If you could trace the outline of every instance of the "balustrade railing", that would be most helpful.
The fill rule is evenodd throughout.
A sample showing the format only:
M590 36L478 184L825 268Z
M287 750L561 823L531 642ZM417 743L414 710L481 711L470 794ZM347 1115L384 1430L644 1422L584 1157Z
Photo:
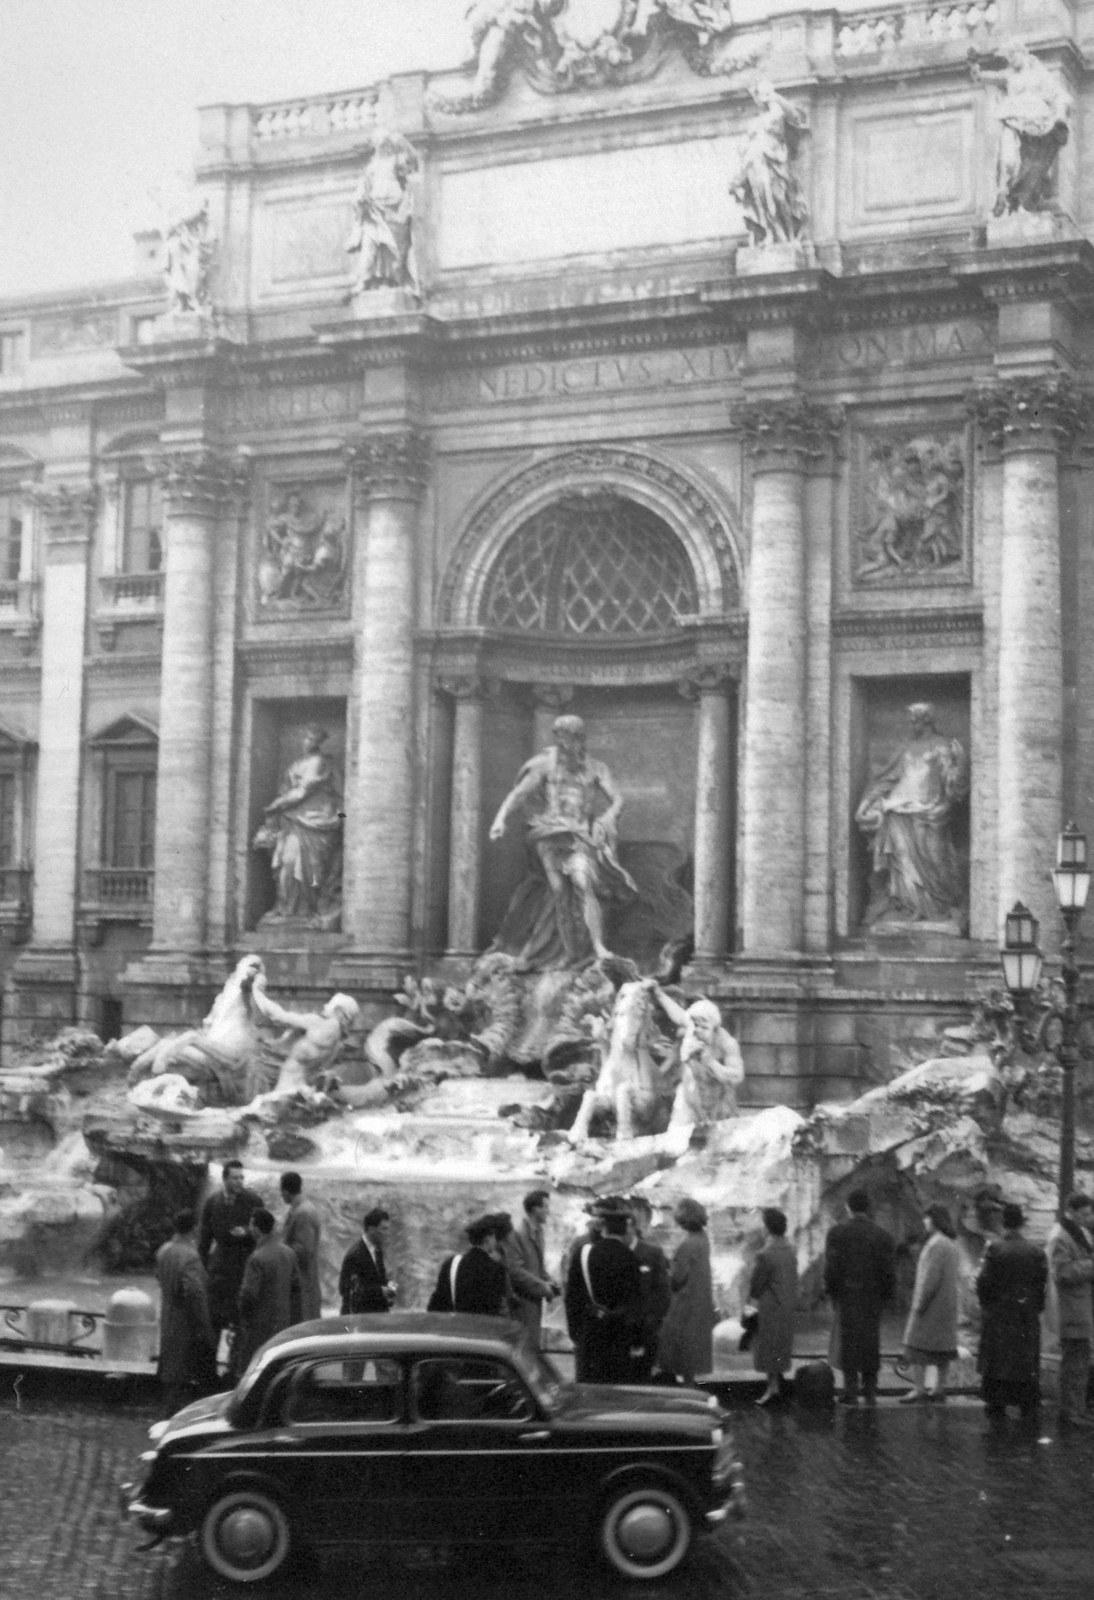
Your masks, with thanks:
M104 575L100 580L101 593L108 604L131 602L157 602L162 598L163 586L163 572L148 572L144 573L123 573Z
M154 869L122 868L96 868L85 871L85 901L102 907L145 906L151 904L154 879Z
M837 24L836 54L846 59L875 55L902 47L911 47L955 41L967 45L979 35L998 27L999 7L996 0L957 0L953 4L909 6L892 5L846 17Z
M338 95L253 107L251 126L255 140L264 143L280 140L322 136L333 133L356 131L370 126L374 123L377 94L375 88Z

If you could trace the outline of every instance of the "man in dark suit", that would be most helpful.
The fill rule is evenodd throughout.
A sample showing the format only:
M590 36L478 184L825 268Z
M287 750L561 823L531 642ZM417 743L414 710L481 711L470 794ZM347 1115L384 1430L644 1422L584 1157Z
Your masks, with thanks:
M870 1216L870 1199L865 1190L855 1188L847 1196L849 1219L830 1228L826 1241L824 1289L835 1305L839 1332L839 1363L844 1379L843 1404L857 1406L860 1393L868 1406L875 1406L880 1362L880 1327L883 1307L895 1294L894 1240Z
M384 1257L383 1240L390 1214L382 1207L374 1207L364 1216L362 1238L347 1253L343 1260L339 1282L342 1315L388 1312L396 1296L396 1289L389 1279Z
M1040 1318L1045 1305L1049 1266L1044 1250L1022 1237L1025 1218L1019 1205L1005 1204L1002 1210L1003 1237L987 1244L977 1281L977 1292L983 1314L978 1360L987 1417L994 1419L1004 1418L1008 1404L1017 1405L1024 1420L1033 1421L1040 1407Z
M504 1263L497 1258L497 1218L489 1214L474 1221L466 1228L470 1249L462 1255L449 1255L442 1264L435 1289L428 1303L428 1310L505 1316L508 1276Z
M263 1206L262 1197L245 1186L242 1162L235 1158L225 1163L222 1170L222 1188L207 1198L202 1209L198 1248L199 1256L208 1276L209 1307L213 1328L218 1338L224 1328L237 1328L239 1294L247 1261L254 1246L249 1224L252 1213Z
M265 1207L259 1207L253 1214L249 1225L255 1248L246 1263L239 1298L239 1331L233 1346L231 1371L237 1380L259 1347L275 1334L300 1321L302 1288L298 1263L294 1251L274 1237L275 1219Z
M582 1366L582 1347L581 1332L589 1303L580 1272L573 1271L584 1247L592 1244L602 1237L603 1229L602 1209L605 1201L596 1200L585 1207L589 1220L586 1230L573 1241L564 1255L561 1265L561 1277L563 1285L563 1301L567 1330L575 1350L575 1376L578 1381L587 1381Z
M642 1283L642 1306L639 1336L629 1381L635 1383L650 1383L659 1332L670 1304L669 1265L664 1250L643 1237L652 1220L652 1208L644 1196L636 1195L627 1202L632 1217L628 1240L640 1270Z
M156 1275L161 1293L160 1338L158 1376L164 1391L165 1415L170 1416L186 1404L217 1387L216 1356L217 1341L209 1314L206 1281L194 1239L196 1220L193 1210L184 1209L175 1214L173 1237L156 1252Z
M596 1383L626 1383L632 1380L634 1353L640 1341L643 1306L643 1290L640 1266L627 1240L632 1218L627 1210L622 1208L602 1211L602 1236L594 1242L581 1245L571 1261L566 1302L574 1307L577 1332L575 1363L580 1381Z

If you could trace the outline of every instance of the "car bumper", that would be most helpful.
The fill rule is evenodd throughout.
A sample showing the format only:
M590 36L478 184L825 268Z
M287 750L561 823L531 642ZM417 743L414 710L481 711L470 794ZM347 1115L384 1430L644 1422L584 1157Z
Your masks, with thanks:
M170 1531L173 1514L172 1509L151 1506L141 1501L132 1484L123 1484L119 1490L119 1503L122 1514L136 1522L148 1532L164 1535Z
M747 1500L740 1463L734 1463L730 1473L722 1483L715 1488L720 1503L706 1511L704 1519L707 1527L716 1527L728 1519L738 1520L744 1517L747 1511Z

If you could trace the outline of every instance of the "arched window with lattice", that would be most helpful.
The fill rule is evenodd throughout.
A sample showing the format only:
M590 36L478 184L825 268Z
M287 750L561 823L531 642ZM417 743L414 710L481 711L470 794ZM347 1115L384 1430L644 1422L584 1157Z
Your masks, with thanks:
M505 631L590 637L662 634L677 628L681 616L696 612L698 603L694 571L683 545L662 519L641 505L609 492L566 495L535 514L508 539L495 563L486 586L482 614L483 625Z

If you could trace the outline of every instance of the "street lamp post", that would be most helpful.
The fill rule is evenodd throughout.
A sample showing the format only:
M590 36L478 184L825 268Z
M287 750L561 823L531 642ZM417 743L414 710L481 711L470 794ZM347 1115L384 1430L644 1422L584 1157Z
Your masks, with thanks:
M1087 861L1087 839L1071 821L1058 837L1056 866L1053 871L1054 888L1066 928L1061 948L1061 975L1064 991L1064 1006L1060 1016L1060 1041L1054 1052L1061 1069L1062 1093L1058 1191L1059 1206L1063 1207L1074 1186L1075 1138L1075 1070L1077 1065L1079 1016L1078 995L1079 970L1075 958L1076 933L1087 898L1092 876ZM1040 980L1043 958L1038 943L1039 923L1020 901L1005 918L1004 941L1000 954L1004 980L1019 1009L1027 1009Z
M1061 973L1065 994L1061 1041L1058 1053L1062 1074L1061 1139L1059 1177L1059 1199L1062 1208L1074 1187L1075 1129L1075 1073L1078 1057L1078 1008L1077 999L1079 971L1075 958L1075 935L1086 902L1091 876L1087 863L1087 839L1071 822L1059 837L1056 866L1053 877L1057 897L1065 923L1065 936L1061 949Z

